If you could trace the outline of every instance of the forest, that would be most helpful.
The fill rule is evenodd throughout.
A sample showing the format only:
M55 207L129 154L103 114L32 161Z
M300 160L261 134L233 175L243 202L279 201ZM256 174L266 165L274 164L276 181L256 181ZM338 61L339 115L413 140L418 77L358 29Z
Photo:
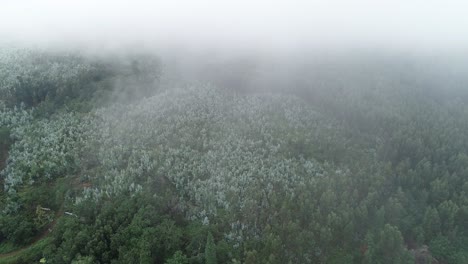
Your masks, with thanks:
M154 53L135 52L117 56L97 56L75 51L52 51L44 49L1 47L0 53L0 263L113 263L211 264L220 263L245 264L321 263L406 264L468 264L468 88L467 65L423 57L363 54L330 57L326 55L261 64L252 58L229 59L217 64L192 63L198 71L176 70Z

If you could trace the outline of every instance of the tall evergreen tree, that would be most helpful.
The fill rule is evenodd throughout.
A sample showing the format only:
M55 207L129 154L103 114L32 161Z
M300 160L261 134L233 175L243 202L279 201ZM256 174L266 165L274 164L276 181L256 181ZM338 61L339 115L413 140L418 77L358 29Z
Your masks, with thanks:
M209 232L207 238L207 240L205 248L205 263L208 264L216 264L217 262L216 251L216 247L214 241L214 239L211 233L212 232Z

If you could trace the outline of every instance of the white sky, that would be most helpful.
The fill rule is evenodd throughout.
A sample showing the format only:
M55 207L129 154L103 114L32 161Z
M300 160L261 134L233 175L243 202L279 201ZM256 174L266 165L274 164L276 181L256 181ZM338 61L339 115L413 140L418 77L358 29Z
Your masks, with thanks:
M163 44L168 45L219 45L270 47L327 46L373 45L393 47L397 46L428 49L435 48L451 49L460 48L468 44L468 1L432 0L356 0L323 0L319 1L281 0L240 0L234 1L212 0L169 0L165 1L117 0L0 0L0 40L10 41L19 40L29 43L53 44L60 43L79 43L89 45Z

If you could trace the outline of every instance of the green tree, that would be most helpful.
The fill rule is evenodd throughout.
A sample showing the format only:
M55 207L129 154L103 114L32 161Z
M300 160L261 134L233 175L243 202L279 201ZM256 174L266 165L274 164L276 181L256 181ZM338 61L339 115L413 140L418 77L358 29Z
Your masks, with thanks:
M180 251L176 251L172 257L168 259L165 263L168 264L188 264L188 258L179 250Z
M441 222L439 214L436 208L427 208L427 209L424 216L423 223L425 233L425 237L428 241L429 240L433 237L435 237L440 231L441 226Z
M207 240L205 248L205 263L208 264L216 264L217 262L216 251L216 247L214 241L214 239L211 233L212 232L209 232L207 238Z
M403 242L403 238L398 228L387 223L381 231L374 235L370 234L367 238L369 246L369 250L366 252L366 263L381 264L407 264L414 263L414 260L410 253L404 248Z

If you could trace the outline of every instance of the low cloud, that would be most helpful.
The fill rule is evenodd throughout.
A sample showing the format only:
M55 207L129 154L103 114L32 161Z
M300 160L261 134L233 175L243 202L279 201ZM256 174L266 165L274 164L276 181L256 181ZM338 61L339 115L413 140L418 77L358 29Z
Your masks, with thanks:
M171 1L128 1L116 0L93 1L89 0L75 1L43 0L43 1L10 0L0 3L0 37L2 41L42 45L63 45L67 46L80 45L109 48L138 45L142 47L184 47L188 49L226 47L231 49L286 50L329 47L344 48L356 47L401 48L417 50L452 49L464 48L468 41L465 31L468 26L468 18L463 11L468 10L468 4L461 1L372 1L368 0L348 1L333 0L329 1L249 1L245 0L229 1L200 0L196 1L175 0Z

